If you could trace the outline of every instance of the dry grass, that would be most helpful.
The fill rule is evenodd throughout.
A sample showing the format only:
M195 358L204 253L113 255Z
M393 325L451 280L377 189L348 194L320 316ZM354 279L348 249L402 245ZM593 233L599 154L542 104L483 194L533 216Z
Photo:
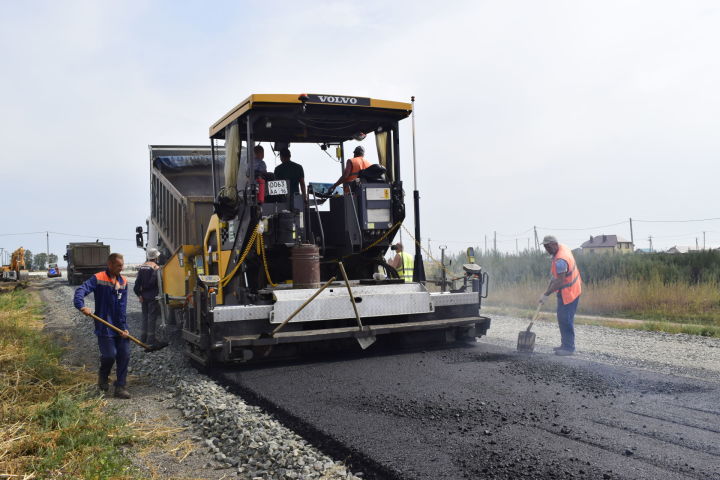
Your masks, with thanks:
M60 350L42 331L42 318L39 314L39 302L34 294L22 291L0 294L0 424L0 478L138 478L121 449L141 441L136 430L127 426L109 412L106 402L91 393L94 378L84 371L68 369L60 364Z
M647 329L691 333L713 336L720 336L720 285L709 283L693 285L681 282L665 283L657 279L643 281L615 279L607 281L583 285L583 293L578 310L578 315L596 315L640 319L649 321L643 323L641 328ZM533 308L547 284L539 281L527 281L514 284L495 286L490 293L489 304L495 307L529 309ZM685 325L672 327L667 322ZM631 328L638 328L636 324Z

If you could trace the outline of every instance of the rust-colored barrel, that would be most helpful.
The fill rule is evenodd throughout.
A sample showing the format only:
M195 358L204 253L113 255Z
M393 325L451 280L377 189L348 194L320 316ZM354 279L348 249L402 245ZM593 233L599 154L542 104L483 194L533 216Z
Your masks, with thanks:
M293 288L316 288L320 286L320 263L319 246L312 244L302 244L292 248L291 254L293 281Z

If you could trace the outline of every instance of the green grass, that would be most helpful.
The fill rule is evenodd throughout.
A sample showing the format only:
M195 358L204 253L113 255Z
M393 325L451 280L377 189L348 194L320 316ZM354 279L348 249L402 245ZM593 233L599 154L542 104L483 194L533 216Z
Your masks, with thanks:
M94 395L93 376L83 371L71 371L60 363L61 350L43 333L38 300L32 293L24 291L0 294L0 425L0 474L22 476L31 475L37 478L107 479L138 478L140 475L122 453L122 448L137 444L135 432L112 413L104 400Z

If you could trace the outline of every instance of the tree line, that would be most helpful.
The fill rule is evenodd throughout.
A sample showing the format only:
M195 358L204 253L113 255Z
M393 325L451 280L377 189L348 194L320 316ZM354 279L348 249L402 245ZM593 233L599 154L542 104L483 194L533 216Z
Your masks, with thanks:
M595 283L613 279L636 280L659 280L665 284L680 283L696 284L707 283L720 284L720 252L710 250L677 254L660 253L646 254L623 254L603 255L577 253L575 257L585 283ZM491 277L491 281L496 284L511 284L550 278L550 255L539 251L527 251L519 254L481 253L476 254L476 261ZM465 251L452 254L446 253L446 265L452 259L452 264L445 268L454 274L462 275L462 264L468 262ZM439 266L427 261L428 281L439 274ZM475 252L483 252L478 247Z
M48 264L57 263L58 261L58 255L51 253L49 255L43 252L42 253L34 254L29 250L25 250L24 257L26 269L31 270L45 270Z

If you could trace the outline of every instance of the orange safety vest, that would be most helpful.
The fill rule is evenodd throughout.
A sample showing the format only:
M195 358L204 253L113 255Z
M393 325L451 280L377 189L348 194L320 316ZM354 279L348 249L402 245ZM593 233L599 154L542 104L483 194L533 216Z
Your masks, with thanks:
M363 157L355 157L349 160L351 164L351 173L343 179L343 183L346 184L358 178L358 173L362 170L366 169L372 165L372 163ZM343 188L345 193L349 193L349 189L347 185L344 185Z
M559 290L564 305L571 303L581 295L581 277L573 255L570 249L566 245L558 244L558 251L554 256L551 265L551 273L554 278L558 278L558 274L556 270L556 260L561 259L565 261L569 267L565 277L565 283Z

